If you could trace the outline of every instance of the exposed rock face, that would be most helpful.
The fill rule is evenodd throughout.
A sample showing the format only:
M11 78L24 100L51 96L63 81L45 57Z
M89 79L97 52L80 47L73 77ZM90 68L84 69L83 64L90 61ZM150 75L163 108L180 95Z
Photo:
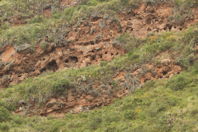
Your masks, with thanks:
M77 85L78 90L75 90L75 88L68 89L68 90L65 96L51 98L46 102L44 106L39 108L35 106L34 102L27 103L22 101L19 102L19 106L15 113L24 114L24 110L28 111L27 115L33 115L37 114L44 116L48 116L48 115L52 116L61 117L65 115L62 113L77 113L90 110L101 106L105 106L111 103L116 98L121 98L131 92L134 92L135 89L140 88L146 82L150 80L154 80L159 79L172 77L173 75L178 74L182 71L181 67L173 62L166 62L166 64L163 63L159 64L143 64L141 67L129 70L123 71L116 71L112 77L113 81L117 85L111 84L112 80L110 81L106 80L96 80L89 78L85 79L79 78Z
M32 46L27 44L25 45L16 47L10 46L6 46L0 49L0 87L4 88L10 86L8 85L18 83L26 78L40 75L45 72L53 72L65 68L78 68L100 63L102 61L110 61L115 57L123 54L127 51L121 46L116 46L113 44L116 37L124 33L128 33L139 38L145 38L150 33L166 31L178 31L197 22L198 16L196 16L192 19L187 19L179 25L169 22L169 17L173 10L171 6L167 5L151 6L143 4L138 8L118 13L116 17L105 14L94 13L89 17L84 19L69 27L63 27L61 36L57 35L57 43L51 41L53 36L47 36L41 40L38 41L38 44L34 47L34 51L31 50ZM28 103L23 101L19 102L19 106L16 113L24 113L24 111L28 110L29 113L25 113L31 115L33 114L62 116L62 114L67 112L76 113L89 110L101 106L107 105L112 102L114 98L120 98L139 87L147 81L163 78L168 78L181 72L182 68L169 58L165 58L160 61L160 64L143 64L134 70L128 71L120 71L115 73L113 80L118 83L119 87L123 89L115 90L113 84L105 84L96 80L91 80L91 82L82 81L79 87L89 87L91 92L88 92L84 89L77 91L70 90L65 97L50 98L43 107L39 109L35 107L34 101ZM60 6L75 5L75 2L70 0L62 0ZM51 13L50 8L47 8L44 12L45 17L50 17ZM48 43L43 48L42 43ZM196 45L195 50L197 51L198 47Z
M56 36L58 40L58 45L50 42L49 36L47 36L42 40L40 40L38 45L35 47L35 51L31 53L30 47L32 47L27 44L23 46L16 47L8 46L0 49L1 52L0 57L1 62L0 71L0 87L7 87L10 83L15 84L28 77L35 76L47 71L56 71L60 69L72 67L84 67L93 64L98 64L102 61L107 61L112 60L115 56L122 55L125 51L120 47L116 47L113 44L114 39L119 35L127 32L137 37L143 38L150 33L157 32L173 30L179 30L197 21L197 16L195 15L194 19L190 20L187 19L183 24L179 25L170 24L168 18L173 11L172 7L168 5L150 6L143 4L139 8L133 9L117 14L117 18L114 16L110 16L106 14L102 14L95 12L90 17L80 21L66 29L63 28L62 31L64 35L61 37L60 35ZM62 5L70 3L74 1L63 0ZM48 43L48 45L43 48L39 45L43 43ZM198 11L195 8L193 11L194 12Z
M15 47L7 46L1 49L2 51L0 58L3 64L0 68L1 68L0 76L10 76L9 81L0 84L2 88L3 87L7 87L10 81L13 84L18 82L29 76L35 76L47 71L56 71L60 69L73 67L84 67L93 64L98 64L102 61L107 61L111 60L116 56L120 55L124 53L124 49L119 49L113 46L112 43L113 38L118 34L118 25L107 21L107 25L105 29L102 29L98 26L99 20L96 21L86 26L86 22L82 23L79 27L73 27L70 32L63 39L67 40L61 46L57 46L52 44L49 45L44 49L37 45L34 52L29 51L29 48L24 48L28 46L19 47ZM49 40L45 38L43 41L47 42Z

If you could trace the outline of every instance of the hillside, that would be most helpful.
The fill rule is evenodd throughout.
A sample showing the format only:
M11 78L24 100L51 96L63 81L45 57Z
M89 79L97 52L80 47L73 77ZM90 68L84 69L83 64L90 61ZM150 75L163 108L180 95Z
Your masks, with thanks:
M32 1L28 0L0 0L0 131L5 132L95 132L198 132L198 81L198 0L192 0L74 0L36 0Z

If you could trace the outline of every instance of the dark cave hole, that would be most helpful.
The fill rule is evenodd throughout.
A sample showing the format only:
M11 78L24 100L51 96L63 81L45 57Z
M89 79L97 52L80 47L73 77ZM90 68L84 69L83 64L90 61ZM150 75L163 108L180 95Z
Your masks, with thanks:
M74 63L77 63L78 62L78 58L75 56L70 56L69 58L69 62L70 61Z
M165 75L169 72L167 71L163 71L162 74Z
M94 55L93 54L90 58L92 61L96 59L96 56Z
M41 72L50 71L56 71L58 68L58 66L55 60L53 60L49 62L45 67L40 70Z

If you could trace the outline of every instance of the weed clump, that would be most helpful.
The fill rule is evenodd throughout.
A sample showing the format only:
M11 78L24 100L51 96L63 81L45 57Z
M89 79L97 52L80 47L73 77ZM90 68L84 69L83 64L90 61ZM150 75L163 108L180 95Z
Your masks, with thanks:
M173 90L177 91L182 90L188 86L186 85L190 85L189 84L191 80L190 80L184 76L180 75L178 75L178 76L172 79L167 82L167 87L168 87Z
M9 121L11 118L10 112L5 108L4 107L0 107L0 123L3 122Z

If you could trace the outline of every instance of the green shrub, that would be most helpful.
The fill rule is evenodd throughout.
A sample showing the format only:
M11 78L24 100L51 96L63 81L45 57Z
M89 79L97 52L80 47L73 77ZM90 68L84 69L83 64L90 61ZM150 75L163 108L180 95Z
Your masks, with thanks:
M8 132L10 128L9 123L5 122L1 123L0 124L0 131L4 132Z
M69 89L75 87L71 85L70 84L66 79L66 81L64 80L58 80L53 84L52 91L52 92L54 95L55 96L65 95L66 93L65 92Z
M0 106L0 124L2 122L9 121L11 118L11 116L9 112L6 108Z
M148 112L150 116L157 116L158 113L159 115L159 113L164 111L168 108L167 107L166 103L162 102L158 103L159 102L154 102L150 105L149 110Z
M196 0L188 0L187 2L186 0L186 4L188 7L195 8L193 7L198 7L198 1Z
M118 38L117 37L113 43L113 44L116 48L117 46L120 47L124 48L127 52L128 52L140 46L143 42L143 40L135 38L136 37L129 35L131 34L125 33L123 34L121 34Z
M117 122L120 120L121 120L121 118L120 113L109 113L108 116L104 117L103 116L103 121L110 124L110 123Z
M194 30L192 31L191 31L185 35L182 39L183 44L184 43L187 43L192 46L193 46L193 47L197 45L198 41L198 30Z
M124 118L129 120L133 120L136 119L136 113L132 110L128 110L124 112Z
M187 87L188 83L189 85L191 81L187 78L181 75L178 75L178 76L172 79L167 82L167 87L171 88L171 89L176 91L181 90L182 90Z
M167 114L164 115L159 117L158 122L156 122L155 128L156 126L157 130L164 132L168 132L172 131L172 130L174 123L173 117L170 115L165 115Z
M94 130L98 129L100 126L102 122L102 118L100 117L93 117L90 121L89 125L89 129Z
M49 132L60 132L60 128L64 126L66 124L64 122L56 121L55 122L54 120L53 125L50 126L50 128Z
M146 129L146 126L139 126L135 128L131 131L134 132L149 132L151 130Z

